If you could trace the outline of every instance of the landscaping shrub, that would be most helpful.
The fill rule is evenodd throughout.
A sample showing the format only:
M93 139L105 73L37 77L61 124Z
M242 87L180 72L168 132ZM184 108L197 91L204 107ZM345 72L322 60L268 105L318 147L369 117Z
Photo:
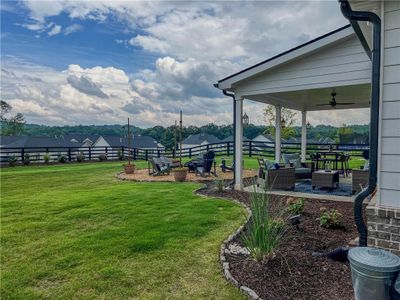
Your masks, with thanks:
M67 158L66 155L63 154L59 154L58 158L58 162L61 163L65 163L67 162Z
M29 165L31 161L29 153L25 153L24 156L24 162L23 160L24 165Z
M249 251L252 258L258 262L268 260L274 257L276 249L281 239L286 231L286 222L282 219L283 213L282 209L274 212L269 210L268 205L268 195L265 193L251 193L251 202L250 207L252 215L244 234L242 236L242 240L246 247Z
M224 184L224 180L221 178L217 178L216 180L215 178L214 184L218 192L223 192Z
M13 156L9 156L8 160L9 166L14 166L16 165L18 160L16 156L12 155Z
M332 229L344 227L341 223L343 217L341 213L337 210L336 209L332 209L329 211L325 210L317 220L319 220L320 224L321 227L328 228L332 228Z
M105 153L101 153L99 156L99 160L102 161L108 160L107 159L107 154Z
M118 150L117 155L119 160L123 160L124 158L124 154L121 148L119 149Z
M287 210L290 214L295 215L301 214L304 210L304 198L299 198L299 199L291 201L288 203Z
M44 163L48 164L50 161L51 157L49 153L45 153L43 157L44 161Z
M77 154L76 158L78 162L83 162L85 160L85 156L83 152L79 152L81 153Z

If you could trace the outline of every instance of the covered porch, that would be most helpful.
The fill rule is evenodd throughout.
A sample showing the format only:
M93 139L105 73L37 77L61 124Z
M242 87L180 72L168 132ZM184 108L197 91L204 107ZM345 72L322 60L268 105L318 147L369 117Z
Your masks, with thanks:
M351 27L346 26L339 29L242 71L227 77L219 81L215 86L234 99L235 159L235 166L234 187L238 190L243 190L243 155L242 151L243 137L243 100L253 101L273 105L276 113L275 132L275 163L281 162L281 133L282 129L281 116L282 108L294 109L301 112L301 161L305 162L307 158L307 112L314 111L320 111L339 110L345 114L347 109L362 108L370 108L370 86L371 62ZM330 120L326 119L328 125Z

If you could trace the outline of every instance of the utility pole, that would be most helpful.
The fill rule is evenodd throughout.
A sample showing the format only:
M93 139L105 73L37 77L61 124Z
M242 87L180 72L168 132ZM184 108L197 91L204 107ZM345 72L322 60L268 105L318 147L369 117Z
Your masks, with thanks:
M176 155L177 137L177 132L176 134L177 126L177 122L175 119L174 130L174 144L173 149L174 157L174 159Z
M128 165L132 164L131 163L131 141L130 126L130 120L128 116Z
M179 151L180 149L180 164L182 167L182 109L180 112L180 122L179 120L180 126L180 134L179 138L180 144Z

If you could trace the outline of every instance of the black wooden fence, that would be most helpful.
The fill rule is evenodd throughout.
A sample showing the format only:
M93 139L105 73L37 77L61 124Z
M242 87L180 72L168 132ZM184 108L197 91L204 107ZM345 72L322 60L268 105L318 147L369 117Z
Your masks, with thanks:
M45 162L45 157L49 158L50 162L59 162L61 155L66 162L76 161L80 157L84 157L84 161L98 161L104 159L111 160L126 159L128 156L128 147L32 147L18 148L2 147L0 150L0 161L1 165L8 164L11 159L18 163L22 163L29 157L30 162L37 163L41 163ZM182 157L186 157L191 158L199 155L209 150L215 151L217 156L233 156L234 148L233 142L220 142L216 143L181 149ZM328 150L332 148L346 152L353 156L361 156L363 151L370 148L364 144L338 144L330 145L317 143L307 144L307 154L318 151ZM274 157L275 149L275 145L272 143L249 141L243 142L243 154L249 156L259 156ZM135 160L147 160L151 157L156 156L165 156L174 158L179 157L179 150L149 149L131 148L131 157ZM301 143L283 143L281 146L281 153L299 153L301 150Z

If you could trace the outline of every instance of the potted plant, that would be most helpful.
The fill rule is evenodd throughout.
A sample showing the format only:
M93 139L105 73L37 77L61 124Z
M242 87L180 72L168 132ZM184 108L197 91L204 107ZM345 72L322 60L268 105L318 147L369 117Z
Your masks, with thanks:
M186 167L182 167L182 116L182 111L180 111L180 123L179 140L180 144L179 153L179 157L180 165L181 167L175 168L172 171L175 181L180 182L182 182L186 180L188 170Z
M128 164L125 164L124 166L124 170L125 174L133 174L135 170L135 164L131 163L131 142L130 125L130 121L128 117Z

